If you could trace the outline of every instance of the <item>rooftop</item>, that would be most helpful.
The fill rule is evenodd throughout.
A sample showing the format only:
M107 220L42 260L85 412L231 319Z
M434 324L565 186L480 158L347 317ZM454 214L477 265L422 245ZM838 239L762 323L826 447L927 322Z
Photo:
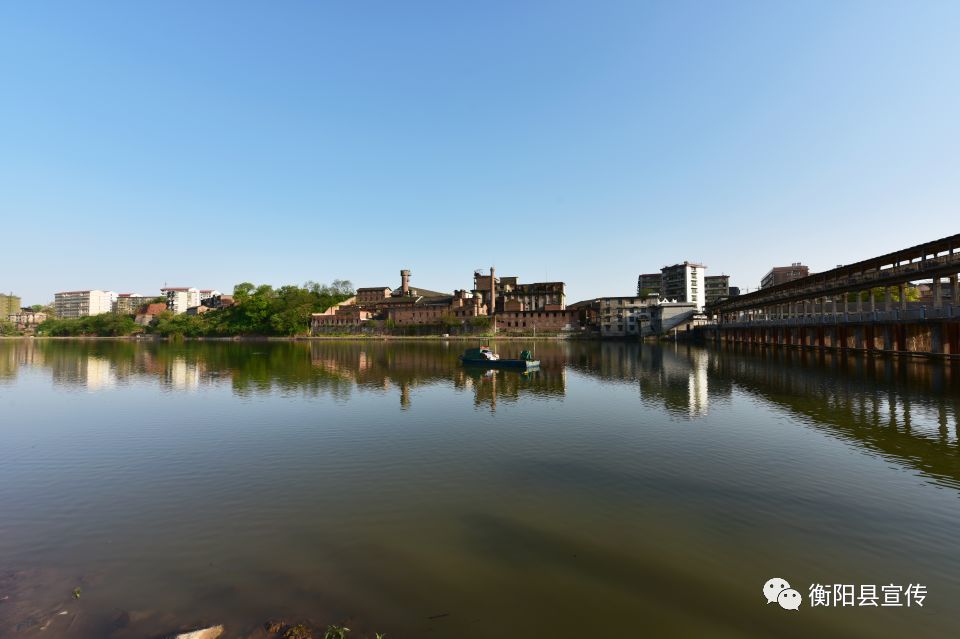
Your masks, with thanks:
M435 297L451 297L452 295L448 293L434 291L418 287L410 286L409 289L412 295L405 297L414 297L418 296L430 298ZM397 288L392 291L393 296L403 297L401 288Z

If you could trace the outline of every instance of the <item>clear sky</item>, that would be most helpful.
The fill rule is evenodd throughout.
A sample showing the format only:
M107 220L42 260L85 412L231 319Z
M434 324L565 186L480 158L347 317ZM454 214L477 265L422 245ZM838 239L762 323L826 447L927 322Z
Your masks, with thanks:
M228 290L239 281L280 284L348 278L358 286L399 285L399 268L413 269L413 284L432 289L470 288L473 269L495 265L502 275L566 281L569 300L634 292L637 275L689 258L732 276L732 284L754 288L769 267L802 260L816 271L960 231L960 2L815 2L472 1L92 2L9 2L0 4L0 290L18 292L27 304L48 302L56 291L91 287L153 294L165 283Z

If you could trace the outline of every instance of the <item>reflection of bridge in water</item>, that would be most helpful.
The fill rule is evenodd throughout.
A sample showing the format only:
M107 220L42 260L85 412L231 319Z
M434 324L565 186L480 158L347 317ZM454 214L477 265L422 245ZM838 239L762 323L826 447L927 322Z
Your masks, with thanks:
M958 372L954 366L927 362L871 358L853 355L784 350L771 350L732 345L723 348L711 360L711 378L728 379L737 389L772 402L803 418L804 422L941 481L960 487L960 395L957 391Z

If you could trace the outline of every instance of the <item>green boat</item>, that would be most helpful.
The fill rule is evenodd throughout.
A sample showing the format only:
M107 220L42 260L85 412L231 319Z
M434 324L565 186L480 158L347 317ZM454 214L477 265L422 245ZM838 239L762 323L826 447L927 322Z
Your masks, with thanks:
M501 358L488 347L482 346L483 347L467 349L460 357L461 362L465 365L483 366L489 368L514 368L526 370L533 368L538 368L540 364L539 360L535 360L529 350L522 351L519 359L505 359Z

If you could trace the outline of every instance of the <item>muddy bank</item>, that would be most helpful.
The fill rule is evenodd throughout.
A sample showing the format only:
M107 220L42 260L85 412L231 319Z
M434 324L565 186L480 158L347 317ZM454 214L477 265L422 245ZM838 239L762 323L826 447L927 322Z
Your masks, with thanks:
M223 639L368 639L377 639L377 632L367 629L366 624L358 619L333 620L320 613L317 618L276 618L253 624L232 622L228 619L207 619L200 614L189 620L161 610L138 610L112 609L96 600L98 584L102 583L102 576L96 574L79 576L66 582L63 575L49 570L0 571L0 637L29 639L35 637L73 639L186 639L219 637Z

